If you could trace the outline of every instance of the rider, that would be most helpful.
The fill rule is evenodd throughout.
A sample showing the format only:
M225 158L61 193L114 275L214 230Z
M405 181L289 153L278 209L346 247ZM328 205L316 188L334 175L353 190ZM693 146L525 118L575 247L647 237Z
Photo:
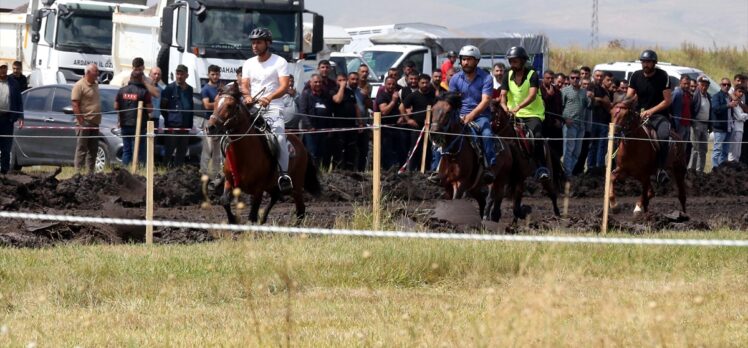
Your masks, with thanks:
M635 72L631 75L627 92L627 99L637 96L636 110L640 111L640 115L647 125L655 130L659 140L667 140L670 132L670 121L667 111L671 103L671 90L670 81L667 73L656 66L658 60L656 52L648 49L643 51L639 57L643 69ZM658 169L657 180L660 184L666 182L669 178L665 170L666 161L669 148L667 141L659 141L660 147L657 156L657 163Z
M291 191L293 186L288 170L289 155L283 117L280 113L284 105L280 99L286 92L290 83L287 60L270 52L270 46L272 42L272 34L267 28L256 28L251 31L249 36L254 56L246 61L242 68L243 74L241 88L244 104L249 105L259 104L260 107L267 109L263 116L277 138L279 145L278 157L277 159L280 170L278 185L282 193L287 193ZM253 99L252 92L261 93Z
M493 79L489 73L477 66L482 54L476 46L466 45L459 51L459 57L462 70L451 78L449 84L449 91L461 93L463 103L460 112L461 120L465 125L474 122L478 127L484 149L485 163L487 167L482 178L484 182L493 182L494 176L490 168L494 166L496 161L493 136L490 124L491 115L489 105L493 91Z
M526 65L530 57L522 46L517 46L509 49L506 56L510 64L510 71L504 75L504 80L501 86L500 103L504 110L515 117L522 119L534 138L542 139L542 127L545 116L545 108L538 89L540 85L538 73L530 66ZM533 144L534 151L533 155L537 168L534 176L539 180L548 180L551 172L543 165L546 163L543 142L538 141Z

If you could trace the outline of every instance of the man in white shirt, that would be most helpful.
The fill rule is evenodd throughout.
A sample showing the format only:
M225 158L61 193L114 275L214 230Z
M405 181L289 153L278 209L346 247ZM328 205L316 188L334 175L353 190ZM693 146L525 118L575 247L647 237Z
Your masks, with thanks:
M244 102L247 106L256 104L262 108L267 108L263 116L277 138L279 143L278 162L280 169L280 175L278 181L278 185L282 193L288 193L292 190L293 186L288 170L289 155L284 120L281 111L284 105L280 98L287 92L290 83L287 60L270 52L270 46L272 42L272 34L267 28L254 28L250 34L252 49L255 56L247 60L243 65L242 70L243 74L241 88ZM262 92L254 99L252 94Z

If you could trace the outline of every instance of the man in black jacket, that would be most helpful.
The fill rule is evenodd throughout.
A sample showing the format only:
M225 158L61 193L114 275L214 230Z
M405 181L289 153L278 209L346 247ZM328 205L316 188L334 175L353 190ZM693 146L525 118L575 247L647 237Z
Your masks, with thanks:
M730 137L731 130L729 121L732 110L737 105L737 101L732 100L728 92L731 86L730 80L726 77L721 80L720 87L720 91L713 96L711 100L711 112L710 123L714 138L714 142L712 158L712 167L716 168L727 160L727 156L729 151L729 143L725 143Z
M193 112L194 108L193 93L193 87L187 84L186 80L189 75L187 67L181 64L176 67L175 81L167 86L161 94L161 111L167 128L178 128L163 132L167 135L164 142L166 151L165 156L166 163L170 166L178 166L183 165L188 145L188 137L184 135L189 133L189 129L193 128Z
M7 73L8 65L4 62L0 62L0 174L7 174L10 168L10 154L12 147L13 138L12 137L14 129L14 123L18 121L18 127L22 128L24 123L23 118L23 108L21 95L21 91L16 81L10 78Z
M135 69L131 74L128 84L120 89L116 97L114 107L118 112L118 123L120 127L123 140L123 148L122 161L125 166L129 165L132 161L134 156L134 138L138 125L140 129L140 135L139 148L137 156L139 162L144 163L146 158L145 149L145 140L146 126L149 113L143 112L140 124L137 124L137 109L139 102L143 102L145 110L152 108L151 96L145 85L143 72Z

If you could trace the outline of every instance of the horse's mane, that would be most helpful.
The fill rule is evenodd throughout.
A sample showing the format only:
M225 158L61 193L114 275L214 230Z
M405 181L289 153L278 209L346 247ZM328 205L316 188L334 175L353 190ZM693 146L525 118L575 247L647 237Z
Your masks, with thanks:
M447 102L453 110L454 109L460 109L462 106L462 98L460 94L455 92L448 92L439 96L438 100Z

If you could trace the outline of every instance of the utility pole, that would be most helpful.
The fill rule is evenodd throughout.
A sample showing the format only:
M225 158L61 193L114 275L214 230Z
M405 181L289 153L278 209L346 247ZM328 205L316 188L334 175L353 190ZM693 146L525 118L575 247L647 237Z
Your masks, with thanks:
M598 31L599 18L598 20L599 0L593 0L592 18L591 23L590 46L592 48L596 48L599 44Z

